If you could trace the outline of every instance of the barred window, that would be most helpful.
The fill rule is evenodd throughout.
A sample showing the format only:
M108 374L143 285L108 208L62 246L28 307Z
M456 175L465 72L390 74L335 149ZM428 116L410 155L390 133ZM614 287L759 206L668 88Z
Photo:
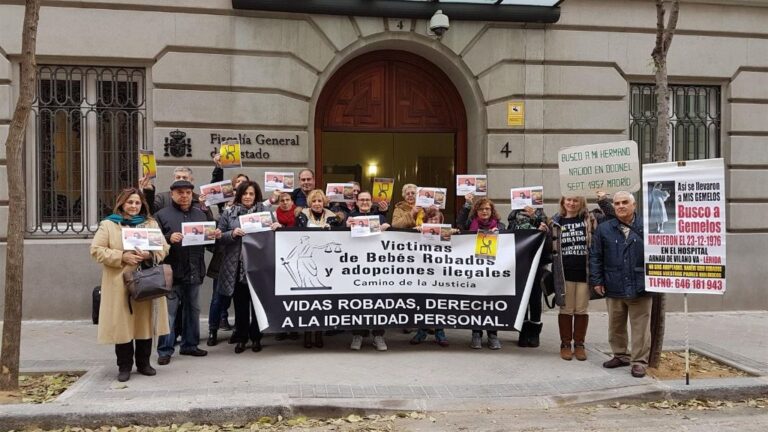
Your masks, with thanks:
M720 131L721 119L721 90L718 86L670 85L670 148L667 160L676 161L715 158L720 157L721 149ZM632 84L630 90L630 107L629 124L630 139L638 142L642 163L651 163L655 145L656 123L656 105L655 84Z
M37 235L54 234L87 235L95 230L99 220L111 213L114 200L120 189L137 183L138 165L138 149L144 148L146 131L145 76L144 69L134 68L42 65L38 67L36 95L27 136L28 143L34 142L33 169L27 171L30 186L29 232Z

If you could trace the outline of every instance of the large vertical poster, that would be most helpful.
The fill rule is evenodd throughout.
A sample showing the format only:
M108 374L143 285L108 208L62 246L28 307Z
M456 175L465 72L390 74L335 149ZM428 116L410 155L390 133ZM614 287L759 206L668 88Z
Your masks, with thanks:
M478 257L475 253L475 235L453 235L448 243L427 243L421 241L422 234L412 230L388 230L376 236L352 237L349 230L287 229L246 235L243 240L243 256L252 297L260 328L267 333L294 330L305 330L428 327L497 329L506 330L520 329L543 248L544 234L536 230L498 234L498 250L494 257Z
M646 290L652 292L722 294L726 291L726 237L724 163L722 159L703 160L643 165L643 173L645 265Z

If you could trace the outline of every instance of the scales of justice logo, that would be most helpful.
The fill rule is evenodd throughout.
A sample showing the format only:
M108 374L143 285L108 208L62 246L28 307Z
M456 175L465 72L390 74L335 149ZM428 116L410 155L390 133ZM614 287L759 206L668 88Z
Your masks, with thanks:
M282 265L290 276L294 284L290 289L296 291L329 290L333 288L325 284L321 279L324 275L330 275L330 269L323 269L324 273L318 272L318 266L313 256L316 251L321 250L325 253L329 254L334 253L342 253L341 244L337 242L329 242L321 244L311 244L309 236L302 236L300 243L293 248L287 257L281 257Z

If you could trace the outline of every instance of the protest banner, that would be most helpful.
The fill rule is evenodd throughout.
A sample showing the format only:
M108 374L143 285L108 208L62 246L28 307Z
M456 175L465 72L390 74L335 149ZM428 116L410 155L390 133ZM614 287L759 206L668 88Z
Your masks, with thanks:
M283 229L246 236L243 240L243 256L250 290L260 328L264 333L337 329L446 327L451 328L484 328L509 330L521 328L542 250L545 234L537 231L499 234L504 247L499 249L495 259L479 259L475 257L475 234L454 235L450 244L428 244L420 241L421 233L413 230L387 230L379 236L351 238L346 230Z
M221 143L220 152L221 157L219 161L221 168L229 168L242 167L240 144L239 142L230 142Z
M682 293L722 294L726 291L725 269L726 263L726 233L724 166L723 158L682 162L675 162L643 165L644 226L646 290L651 292Z
M633 141L622 141L582 146L570 147L560 150L558 154L558 160L561 195L570 197L579 196L592 197L599 191L610 193L624 190L632 192L638 191L640 187L640 166L638 156L637 144Z
M152 179L157 178L157 168L156 159L153 150L139 150L139 154L140 166L141 177L146 177Z

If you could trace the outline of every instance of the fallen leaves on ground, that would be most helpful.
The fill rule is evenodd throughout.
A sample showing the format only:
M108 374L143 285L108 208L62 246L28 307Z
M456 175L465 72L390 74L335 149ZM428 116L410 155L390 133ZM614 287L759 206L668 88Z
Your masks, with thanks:
M691 379L709 378L720 378L750 376L745 372L722 363L716 360L701 354L694 352L690 352L689 362L690 376ZM685 376L685 352L667 351L661 354L659 368L648 368L648 374L658 379L664 380L669 379L683 379Z
M81 375L77 373L61 373L57 374L33 375L20 375L19 380L20 392L22 396L22 403L40 404L52 401L78 380Z
M768 398L752 398L738 401L693 399L680 401L670 400L647 402L635 405L617 402L610 405L611 408L622 410L635 406L641 409L651 409L675 411L691 411L720 410L739 406L743 406L760 409L764 409L768 408Z

